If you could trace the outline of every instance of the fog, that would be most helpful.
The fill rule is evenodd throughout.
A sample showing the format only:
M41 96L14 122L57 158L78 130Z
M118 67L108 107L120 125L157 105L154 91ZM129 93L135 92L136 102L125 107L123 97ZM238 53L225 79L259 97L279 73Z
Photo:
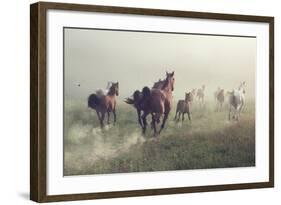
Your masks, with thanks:
M237 88L241 81L246 81L246 94L247 98L254 98L255 94L256 45L256 38L244 37L219 36L201 35L156 33L146 32L114 31L83 29L77 29L65 28L64 33L64 92L67 99L73 99L86 100L90 93L94 93L96 89L106 87L108 81L119 81L119 99L120 101L129 96L137 89L141 89L145 86L152 86L154 82L164 78L166 71L175 71L175 82L174 99L184 98L184 93L194 88L198 88L205 84L206 88L206 98L213 98L213 94L218 87L230 90Z

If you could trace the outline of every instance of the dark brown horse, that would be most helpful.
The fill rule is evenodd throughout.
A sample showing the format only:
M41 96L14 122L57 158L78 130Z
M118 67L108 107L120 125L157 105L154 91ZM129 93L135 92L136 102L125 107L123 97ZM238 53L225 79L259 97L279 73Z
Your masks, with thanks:
M146 87L143 88L142 91L136 90L133 94L133 98L126 98L125 101L128 104L130 104L134 106L137 111L138 121L138 122L143 129L143 123L141 117L141 111L142 113L144 106L145 108L144 103L147 102L148 98L150 94L150 88L146 86ZM159 79L158 81L154 83L152 89L162 89L165 82L165 78L164 80Z
M151 124L154 131L155 136L157 132L156 127L156 123L160 123L160 119L164 114L164 116L159 133L161 132L164 127L169 114L172 107L172 92L174 89L174 83L175 81L174 76L174 72L170 73L166 72L166 79L162 81L161 80L157 82L157 85L153 84L155 88L149 89L148 87L144 87L142 92L136 90L132 99L128 99L125 101L129 104L133 104L137 110L138 114L138 119L144 133L146 132L147 122L146 118L150 113L152 116L152 122ZM141 116L141 110L143 113Z
M120 95L119 94L119 84L118 82L116 83L112 83L111 87L109 89L108 93L105 95L100 96L96 94L91 94L88 98L88 107L92 108L92 109L96 110L97 115L100 122L100 125L103 129L104 125L104 120L106 112L107 114L107 122L109 125L110 114L112 111L114 118L114 125L116 121L116 96Z
M162 89L152 89L148 100L144 109L144 112L142 116L143 124L144 125L143 130L144 134L146 130L146 124L147 126L146 119L147 116L150 112L152 115L152 127L154 131L155 136L157 132L156 127L156 123L160 123L160 118L164 115L163 119L159 133L162 131L165 126L166 121L170 112L172 108L172 99L173 101L172 93L174 89L175 78L174 77L174 72L170 73L166 72L166 78L162 86Z

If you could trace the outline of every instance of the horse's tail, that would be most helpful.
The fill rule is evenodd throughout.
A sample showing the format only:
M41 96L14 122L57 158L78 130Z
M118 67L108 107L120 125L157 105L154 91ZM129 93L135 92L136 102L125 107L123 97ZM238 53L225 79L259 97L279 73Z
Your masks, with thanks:
M125 101L127 104L135 104L139 102L141 98L141 92L138 90L137 90L133 93L133 97L131 98L126 98Z
M128 104L134 104L134 99L130 98L127 98L123 101L126 102Z
M138 90L137 90L133 93L133 97L131 98L126 98L125 101L127 104L134 104L136 106L140 104L145 99L150 96L150 88L146 87L145 86L142 90L142 92Z
M88 98L88 107L93 108L91 109L96 109L96 107L100 104L100 100L96 94L91 94Z

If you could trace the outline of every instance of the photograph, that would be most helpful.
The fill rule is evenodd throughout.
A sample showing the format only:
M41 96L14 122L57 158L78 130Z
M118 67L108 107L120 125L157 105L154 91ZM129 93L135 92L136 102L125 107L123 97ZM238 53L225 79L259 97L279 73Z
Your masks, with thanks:
M69 176L142 172L149 172L248 167L256 167L255 138L256 76L257 40L256 36L244 36L169 32L133 30L121 30L93 28L63 27L63 169L63 176Z
M50 202L161 195L217 191L269 188L274 187L274 118L274 30L274 16L267 16L260 13L218 12L181 9L140 7L48 2L38 2L30 4L30 200L38 202Z

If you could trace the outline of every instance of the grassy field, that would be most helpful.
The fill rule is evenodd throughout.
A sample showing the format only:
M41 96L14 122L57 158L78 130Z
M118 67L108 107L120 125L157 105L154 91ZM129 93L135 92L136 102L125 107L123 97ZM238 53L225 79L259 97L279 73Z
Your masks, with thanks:
M228 121L228 116L226 108L220 112L215 112L215 105L207 101L204 108L199 109L195 102L192 111L192 122L188 121L187 117L183 123L177 123L173 120L175 107L170 114L166 127L161 134L154 140L152 136L152 131L149 127L145 136L142 136L140 127L137 123L137 119L136 112L133 107L122 103L118 103L117 116L117 122L115 126L111 125L107 126L102 130L99 127L99 123L95 111L87 108L86 102L72 102L66 100L64 114L64 175L78 175L135 172L158 171L176 170L199 169L233 167L242 167L255 166L255 107L253 102L247 103L239 121Z

